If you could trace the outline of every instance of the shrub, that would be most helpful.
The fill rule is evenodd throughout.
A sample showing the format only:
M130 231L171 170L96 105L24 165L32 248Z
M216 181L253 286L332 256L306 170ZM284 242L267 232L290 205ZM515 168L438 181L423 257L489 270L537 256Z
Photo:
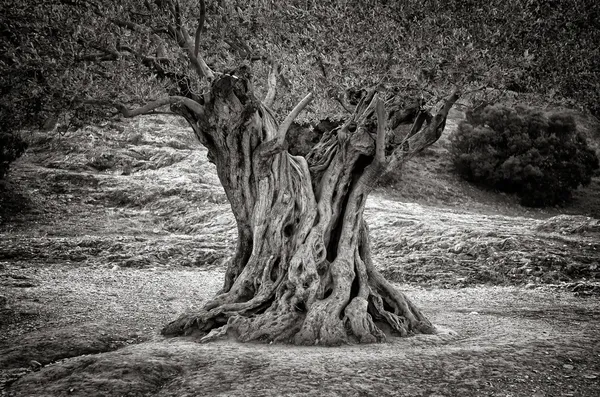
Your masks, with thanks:
M523 205L537 207L550 205L563 204L571 198L572 191L581 185L589 184L594 173L599 166L599 160L595 153L588 145L584 137L577 132L575 121L571 116L559 113L547 116L539 110L520 107L514 109L495 105L467 114L466 120L460 123L456 133L450 137L451 143L450 149L454 164L459 174L468 181L510 193L516 193L520 198Z
M22 155L28 145L18 136L8 133L0 131L0 179L3 179L8 172L10 163L12 162Z

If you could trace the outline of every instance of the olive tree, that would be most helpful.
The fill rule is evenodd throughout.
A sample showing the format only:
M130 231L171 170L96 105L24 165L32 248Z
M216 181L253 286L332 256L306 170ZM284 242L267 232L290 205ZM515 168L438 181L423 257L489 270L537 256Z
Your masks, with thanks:
M229 70L215 70L200 52L206 8L203 0L198 4L198 18L188 19L195 9L190 3L176 0L136 1L129 19L121 19L125 6L99 0L63 0L49 7L39 18L50 18L55 42L50 53L40 53L35 45L27 57L16 44L24 36L10 36L18 55L10 59L24 74L15 73L13 84L24 84L32 94L31 77L55 94L48 103L59 111L67 107L71 114L110 116L111 112L127 118L160 112L171 112L184 118L214 164L237 223L238 240L235 252L229 260L222 289L197 312L185 313L162 329L163 335L200 335L205 341L227 333L242 341L260 340L300 344L336 345L351 342L369 343L385 341L387 335L405 336L417 333L435 333L435 327L407 297L381 275L373 264L368 227L363 215L366 201L381 175L391 169L397 170L410 158L440 139L449 111L460 95L456 90L438 103L434 110L427 110L419 97L394 102L376 88L364 90L355 105L346 105L349 112L341 124L323 134L319 142L303 157L289 154L286 135L292 123L313 99L313 93L300 93L298 103L280 123L272 109L277 90L279 67L273 59L262 55L251 60L270 64L265 97L261 100L254 89L251 62ZM14 4L13 29L25 26L40 33L30 37L31 42L48 33L47 25L29 25L28 13L37 12L33 0L29 8ZM390 139L391 133L401 124L408 126L402 139ZM131 90L132 85L136 90L136 101L129 101L118 90ZM73 15L90 23L72 24ZM66 13L67 6L76 11ZM194 21L195 31L189 30ZM100 90L104 95L94 96Z

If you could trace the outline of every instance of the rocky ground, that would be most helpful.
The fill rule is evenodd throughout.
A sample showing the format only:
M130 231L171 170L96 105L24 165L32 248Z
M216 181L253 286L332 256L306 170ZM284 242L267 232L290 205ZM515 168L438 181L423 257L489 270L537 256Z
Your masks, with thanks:
M384 345L334 348L267 346L223 341L201 345L189 340L164 340L157 335L160 327L179 313L197 307L219 289L226 261L235 243L235 225L224 194L206 154L183 125L172 119L155 117L91 128L64 136L40 133L31 137L31 149L15 165L9 181L0 187L0 395L44 396L65 395L145 395L168 396L203 395L337 395L596 396L600 388L600 313L597 306L600 293L600 220L570 210L532 211L514 206L510 198L493 199L491 193L476 191L447 176L436 179L431 170L447 164L442 140L409 169L412 173L427 172L410 200L409 186L381 188L368 201L366 216L369 222L375 259L385 275L405 290L443 332L435 336L423 336L391 341Z

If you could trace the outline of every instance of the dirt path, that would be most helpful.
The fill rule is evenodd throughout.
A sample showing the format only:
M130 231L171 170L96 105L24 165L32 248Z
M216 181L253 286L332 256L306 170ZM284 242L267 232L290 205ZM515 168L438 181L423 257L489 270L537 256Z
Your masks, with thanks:
M118 131L98 128L53 140L36 136L32 149L14 166L10 193L0 204L0 395L24 396L137 396L246 395L383 396L597 396L600 389L600 311L598 307L600 248L600 221L582 216L537 217L481 211L464 206L451 209L399 201L382 189L369 199L366 216L370 224L375 259L386 276L400 285L443 332L438 335L406 338L379 345L332 348L242 344L226 340L202 345L185 339L163 340L157 331L177 314L200 306L220 288L225 262L235 242L235 225L226 200L204 151L191 140L189 130L148 119L130 123Z

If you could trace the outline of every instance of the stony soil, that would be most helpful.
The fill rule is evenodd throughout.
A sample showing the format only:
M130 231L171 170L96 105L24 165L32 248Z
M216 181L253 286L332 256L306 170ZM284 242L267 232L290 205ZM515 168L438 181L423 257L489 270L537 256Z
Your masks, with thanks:
M380 188L367 204L375 260L386 276L398 283L439 327L441 334L393 340L381 345L331 348L244 344L224 340L203 345L186 339L164 340L157 334L160 327L179 313L199 306L220 288L225 262L235 243L235 225L225 197L204 150L196 144L186 128L167 118L147 118L60 136L34 135L30 151L15 165L9 182L0 187L0 395L32 396L91 395L121 396L253 395L446 396L596 396L600 390L600 317L599 305L600 222L595 218L579 215L559 215L558 211L534 212L514 206L507 197L488 205L491 195L445 177L428 179L414 191L417 203L406 200L406 188ZM444 165L443 140L419 161L427 173L437 160ZM434 196L434 202L419 196Z

